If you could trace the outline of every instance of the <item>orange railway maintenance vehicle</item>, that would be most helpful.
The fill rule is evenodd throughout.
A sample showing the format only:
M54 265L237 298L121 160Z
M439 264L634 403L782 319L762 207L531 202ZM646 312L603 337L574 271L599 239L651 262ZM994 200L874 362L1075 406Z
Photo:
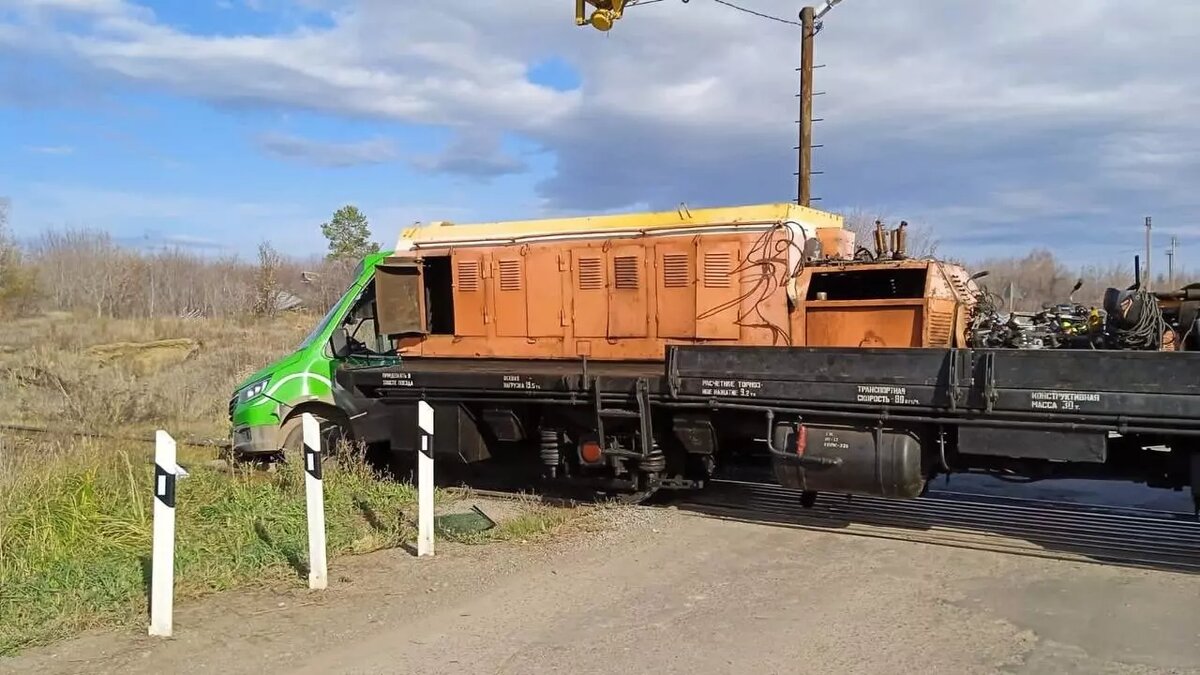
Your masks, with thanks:
M696 489L728 467L768 467L779 482L811 496L826 491L909 498L921 495L931 477L957 470L1037 477L1118 477L1173 488L1200 485L1200 390L1186 374L1197 370L1200 355L1187 352L1200 304L1200 289L1185 289L1156 299L1137 289L1111 291L1110 314L1067 311L1030 317L1001 316L990 297L960 264L905 255L905 228L877 228L870 246L860 246L836 215L787 203L751 206L468 225L435 223L403 232L393 253L375 268L370 340L351 340L345 330L334 331L329 350L338 361L335 394L357 429L385 430L393 451L414 452L416 401L426 400L436 409L435 455L478 467L524 467L551 485L575 486L636 501L660 489ZM384 355L366 349L367 342L392 346Z

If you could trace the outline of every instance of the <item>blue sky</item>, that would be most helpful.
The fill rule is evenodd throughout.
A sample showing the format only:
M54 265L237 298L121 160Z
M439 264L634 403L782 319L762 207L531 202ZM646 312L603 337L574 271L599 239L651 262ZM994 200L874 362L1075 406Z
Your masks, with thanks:
M473 221L599 211L788 200L793 197L796 31L703 0L636 7L607 35L574 26L569 0L211 0L144 2L121 0L0 0L0 181L0 195L12 201L12 227L24 239L50 228L101 227L126 242L249 254L262 239L298 255L322 251L318 224L343 203L360 205L383 243L415 220ZM1108 0L1080 0L1070 13L1054 14L1033 0L963 3L952 0L848 0L831 13L818 40L819 111L816 194L824 208L882 214L931 227L949 254L974 259L1048 246L1072 262L1124 261L1140 246L1142 216L1153 215L1164 246L1171 233L1200 247L1197 101L1200 3L1168 2L1150 14ZM800 2L744 0L748 7L794 17Z

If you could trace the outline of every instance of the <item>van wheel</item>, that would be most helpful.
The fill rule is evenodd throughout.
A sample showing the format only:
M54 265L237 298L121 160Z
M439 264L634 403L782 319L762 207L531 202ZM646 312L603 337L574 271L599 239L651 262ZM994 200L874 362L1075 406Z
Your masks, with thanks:
M323 463L328 463L339 453L341 442L352 442L348 425L343 418L312 413L320 428L321 447ZM300 462L303 457L303 415L297 414L287 419L280 428L280 436L283 440L281 450L282 460Z

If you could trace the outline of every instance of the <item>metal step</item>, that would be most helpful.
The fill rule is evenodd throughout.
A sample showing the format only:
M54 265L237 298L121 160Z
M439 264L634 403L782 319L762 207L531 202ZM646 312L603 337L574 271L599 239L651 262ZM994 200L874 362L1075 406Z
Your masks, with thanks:
M620 409L600 409L598 412L601 416L611 418L621 418L636 419L640 417L639 412Z

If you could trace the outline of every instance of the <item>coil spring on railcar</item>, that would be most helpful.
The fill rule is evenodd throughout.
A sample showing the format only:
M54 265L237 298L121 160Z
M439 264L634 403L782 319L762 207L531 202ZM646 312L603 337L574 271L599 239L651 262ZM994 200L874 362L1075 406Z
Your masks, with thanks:
M654 442L650 454L641 460L640 467L642 471L655 473L664 471L666 468L666 458L658 443Z
M559 436L557 430L551 430L543 429L540 433L539 455L542 463L552 477L555 474L561 461L561 452Z

